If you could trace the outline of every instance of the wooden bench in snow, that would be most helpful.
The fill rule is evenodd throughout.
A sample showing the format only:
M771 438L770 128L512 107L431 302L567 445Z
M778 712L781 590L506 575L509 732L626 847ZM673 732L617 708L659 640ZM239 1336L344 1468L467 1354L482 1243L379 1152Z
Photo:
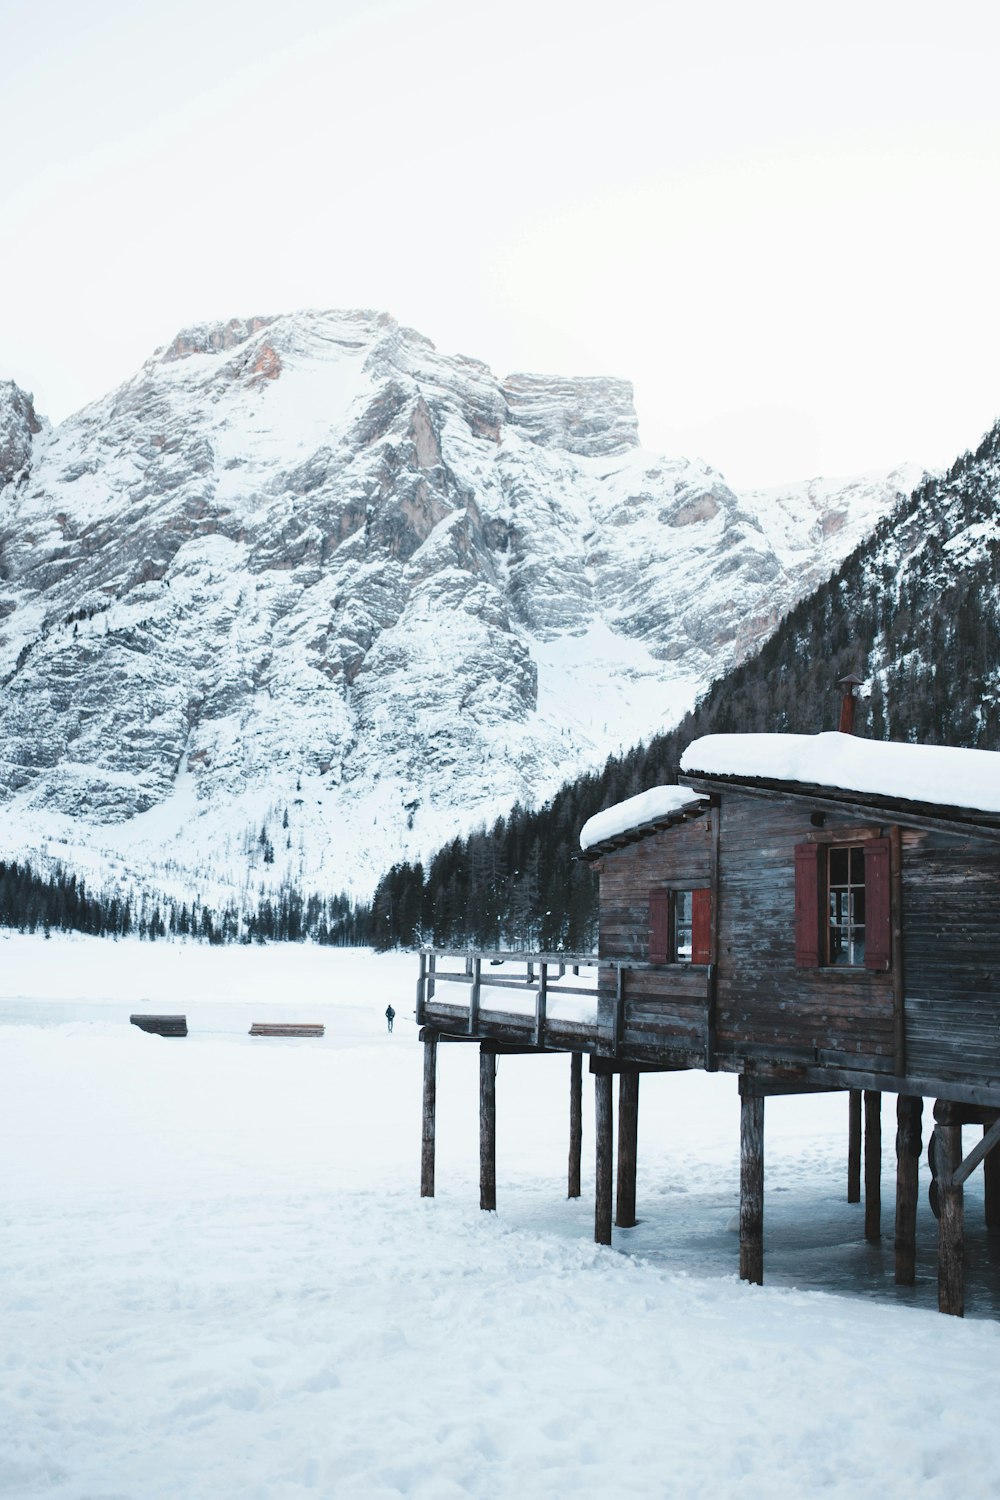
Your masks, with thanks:
M253 1036L299 1037L322 1037L325 1033L325 1025L310 1023L252 1023L249 1034Z
M131 1023L146 1032L162 1036L185 1036L189 1033L185 1015L159 1015L133 1014L129 1017Z

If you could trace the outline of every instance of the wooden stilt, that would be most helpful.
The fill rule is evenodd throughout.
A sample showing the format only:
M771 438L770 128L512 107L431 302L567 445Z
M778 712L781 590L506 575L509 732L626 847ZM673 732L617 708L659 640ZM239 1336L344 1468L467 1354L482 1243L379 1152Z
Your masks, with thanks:
M571 1055L570 1084L570 1137L568 1171L568 1198L577 1198L581 1196L582 1118L582 1067L583 1057L581 1053L575 1052Z
M860 1202L861 1196L862 1113L862 1091L851 1089L849 1093L849 1130L848 1151L847 1202Z
M895 1228L895 1282L900 1285L914 1286L915 1282L916 1229L919 1164L922 1147L921 1134L922 1100L919 1096L899 1095L897 1099L897 1125L896 1144L897 1166Z
M984 1186L985 1198L985 1221L988 1229L1000 1229L1000 1146L993 1148L985 1158L983 1164L985 1182ZM987 1124L984 1128L984 1135L990 1128Z
M595 1074L596 1183L595 1206L595 1242L609 1246L612 1242L613 1127L613 1079L611 1073Z
M964 1316L964 1190L961 1184L955 1185L951 1177L962 1161L961 1125L950 1123L951 1116L947 1102L938 1101L935 1107L935 1156L940 1210L939 1225L938 1290L939 1311L956 1316Z
M480 1051L480 1208L491 1211L496 1210L496 1102L495 1093L496 1059L494 1052Z
M437 1035L431 1034L424 1037L423 1105L422 1120L421 1175L421 1197L433 1197L435 1193L435 1155Z
M757 1284L763 1284L764 1139L764 1099L743 1094L741 1077L741 1122L740 1135L741 1157L740 1192L740 1278Z
M880 1237L881 1187L881 1093L865 1090L864 1097L865 1131L864 1136L865 1212L865 1239L876 1243Z
M622 1071L619 1080L618 1148L617 1190L615 1223L620 1227L633 1227L636 1222L636 1191L639 1072Z

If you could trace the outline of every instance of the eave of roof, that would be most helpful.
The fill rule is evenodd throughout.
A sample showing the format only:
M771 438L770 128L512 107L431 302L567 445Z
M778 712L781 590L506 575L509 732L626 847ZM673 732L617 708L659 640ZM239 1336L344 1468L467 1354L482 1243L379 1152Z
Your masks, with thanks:
M607 854L636 843L684 822L703 816L709 809L709 802L692 803L692 804L662 817L640 825L593 845L573 856L574 860L589 863Z
M693 772L679 776L679 783L696 791L717 796L725 787L766 798L784 798L803 802L818 810L844 811L853 812L872 820L925 829L962 832L989 840L1000 840L1000 815L980 810L861 792L828 785Z

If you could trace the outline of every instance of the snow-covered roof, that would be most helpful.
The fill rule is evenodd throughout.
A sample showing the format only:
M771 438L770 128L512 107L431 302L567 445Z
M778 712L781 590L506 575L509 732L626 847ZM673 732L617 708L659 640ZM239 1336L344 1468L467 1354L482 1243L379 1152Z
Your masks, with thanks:
M833 731L811 736L791 734L723 734L706 736L692 742L682 756L681 769L687 776L706 775L796 783L1000 815L1000 752L869 740Z
M707 799L687 788L674 785L657 786L604 810L589 819L584 825L580 835L581 850L587 851L607 841L635 831L640 828L665 820L687 808L694 808Z

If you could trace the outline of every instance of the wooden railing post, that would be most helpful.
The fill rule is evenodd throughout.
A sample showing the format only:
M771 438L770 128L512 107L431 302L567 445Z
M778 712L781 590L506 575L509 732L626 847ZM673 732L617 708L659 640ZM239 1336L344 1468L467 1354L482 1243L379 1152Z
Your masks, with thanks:
M547 964L543 961L540 966L538 991L536 997L535 1032L535 1046L543 1046L546 1019L547 999Z
M582 1120L582 1053L574 1052L571 1056L570 1101L570 1135L568 1173L568 1198L577 1198L581 1196Z
M616 967L616 983L615 1006L613 1020L613 1027L612 1048L614 1056L618 1057L624 1033L625 1001L625 971L619 963Z
M424 1036L424 1059L421 1163L421 1197L434 1197L435 1191L436 1082L437 1033L426 1032Z
M472 976L469 1009L469 1035L474 1036L478 1033L480 1004L481 972L481 958L477 955L471 963L470 972Z
M417 984L415 1019L418 1026L422 1026L424 1022L426 977L427 973L427 954L421 950L419 957L419 976Z

